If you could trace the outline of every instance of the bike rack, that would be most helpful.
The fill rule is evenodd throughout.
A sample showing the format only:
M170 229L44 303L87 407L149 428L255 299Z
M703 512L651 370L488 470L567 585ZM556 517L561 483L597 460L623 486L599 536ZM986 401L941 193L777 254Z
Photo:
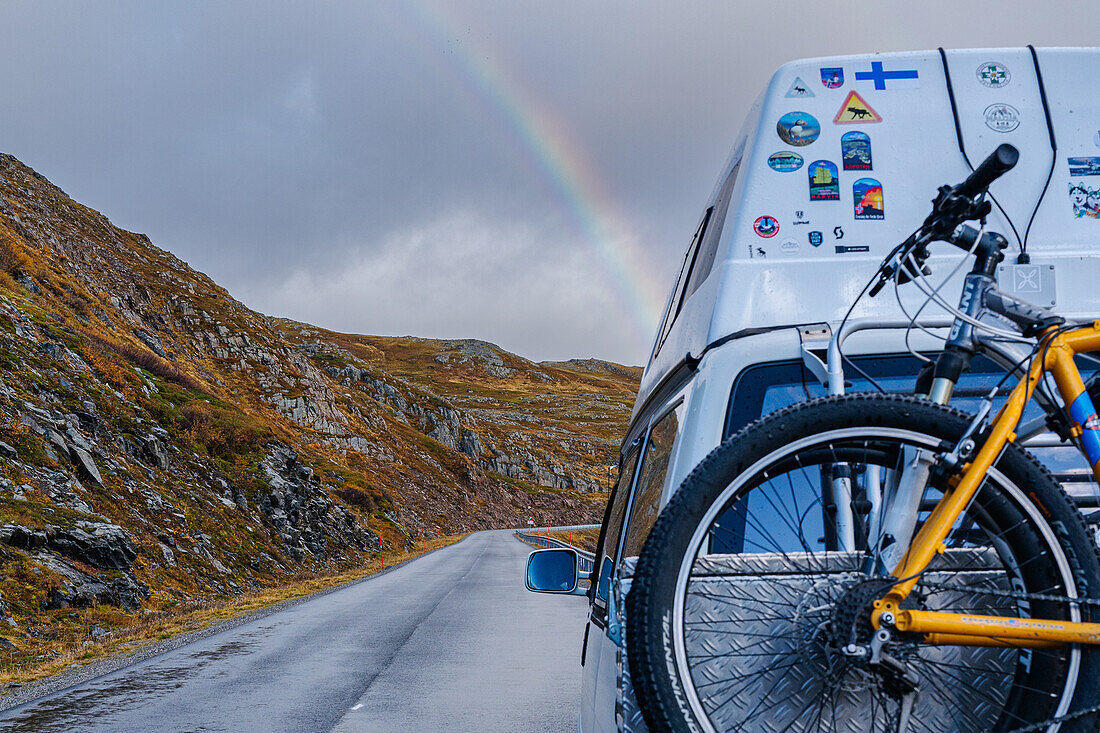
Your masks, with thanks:
M807 367L827 388L830 395L841 395L845 394L842 349L845 340L854 333L866 330L897 330L915 328L950 328L954 321L954 316L946 315L926 316L915 321L905 318L880 318L872 317L847 320L835 334L827 324L801 329L803 361ZM816 353L827 338L828 342L825 361Z

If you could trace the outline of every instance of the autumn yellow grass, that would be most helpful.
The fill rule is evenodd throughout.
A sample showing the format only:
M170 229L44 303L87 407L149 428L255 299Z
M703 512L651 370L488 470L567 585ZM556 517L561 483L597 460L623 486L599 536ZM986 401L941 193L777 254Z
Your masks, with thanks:
M11 653L0 653L0 687L15 683L21 684L56 675L98 660L139 651L152 644L267 608L278 603L337 588L367 578L382 571L379 558L371 558L360 566L337 573L303 574L291 578L277 586L246 593L230 599L197 603L192 606L158 613L115 631L97 641L73 639L59 639L50 645L57 656L44 663L16 663ZM460 541L468 534L458 534L425 540L412 550L385 556L386 567L389 568ZM108 607L87 610L89 625L100 613L114 611Z

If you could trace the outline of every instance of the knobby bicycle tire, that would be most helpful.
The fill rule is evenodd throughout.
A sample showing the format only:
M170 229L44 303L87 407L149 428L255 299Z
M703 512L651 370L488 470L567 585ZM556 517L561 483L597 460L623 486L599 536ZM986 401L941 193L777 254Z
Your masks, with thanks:
M857 394L809 401L782 410L753 423L718 447L691 472L663 510L640 553L626 604L626 641L635 693L651 731L721 731L720 716L705 707L698 686L723 684L721 679L694 680L699 673L684 662L687 633L677 633L674 607L684 567L689 574L699 560L684 561L700 534L700 524L721 498L745 502L754 488L746 484L739 495L728 490L751 466L758 468L798 439L811 446L816 436L850 434L856 437L888 432L917 436L944 452L960 438L970 421L969 415L916 398L898 395ZM1010 444L996 463L972 510L987 537L995 527L994 547L1006 579L1035 595L1055 589L1077 597L1100 596L1100 555L1083 518L1050 473L1033 456ZM1095 647L1069 647L1060 651L1012 652L1011 687L996 700L1004 709L989 730L1005 731L1061 713L1082 710L1100 703L1100 656ZM1027 605L1036 617L1065 617L1078 612L1081 620L1095 620L1094 607L1038 602ZM1098 720L1090 715L1062 725L1060 731L1096 731ZM947 720L918 720L909 730L948 730L954 724ZM819 721L805 730L847 730L844 720L823 720ZM765 691L740 682L726 687L733 695L762 695ZM772 730L764 721L743 721L731 730ZM720 639L707 650L719 654L726 642ZM775 466L788 465L798 457L777 458ZM806 659L793 662L791 670L805 669ZM781 731L779 715L767 722ZM975 705L989 707L975 691Z

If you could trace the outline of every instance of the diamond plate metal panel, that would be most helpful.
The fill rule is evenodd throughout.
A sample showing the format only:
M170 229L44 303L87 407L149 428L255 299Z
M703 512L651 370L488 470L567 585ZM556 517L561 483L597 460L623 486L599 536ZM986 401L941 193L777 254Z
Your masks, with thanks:
M881 678L827 648L824 633L845 583L857 579L858 555L846 553L818 553L814 555L713 555L698 559L685 608L685 641L693 682L716 730L791 731L848 731L891 730L898 706L895 700L883 692ZM1012 679L1018 651L975 648L913 646L903 659L917 677L923 693L915 705L909 731L958 731L967 733L987 730L1002 707L1004 691ZM990 569L994 556L982 551L962 550L938 559L939 570L927 574L921 604L930 609L966 608L979 613L1007 613L1003 599L985 596L978 602L965 589L970 586L1002 588L1003 576ZM960 590L932 590L929 585L949 582ZM783 565L797 573L782 573Z
M896 700L883 692L881 678L827 648L822 631L830 621L834 603L848 582L858 578L859 556L854 553L834 553L707 555L696 560L685 608L685 641L693 683L717 731L863 732L894 729L898 708ZM920 691L908 731L977 733L988 730L1000 710L1017 665L1019 650L916 646L896 651L917 678ZM933 611L965 608L976 613L1007 614L1016 612L1007 599L973 594L968 588L1008 589L992 551L954 549L939 557L911 601ZM646 731L630 682L629 661L621 649L620 694L617 716L620 731ZM635 559L625 560L620 577L628 580L633 574ZM953 585L951 590L936 588L936 584Z

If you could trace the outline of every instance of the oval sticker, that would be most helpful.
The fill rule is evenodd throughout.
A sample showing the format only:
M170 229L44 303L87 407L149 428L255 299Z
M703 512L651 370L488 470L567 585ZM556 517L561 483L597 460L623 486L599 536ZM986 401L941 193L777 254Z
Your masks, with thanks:
M1015 130L1020 126L1019 111L1010 105L999 103L987 107L984 113L985 121L986 125L991 129L1000 133L1007 133Z
M768 159L768 165L774 170L780 172L791 172L799 170L802 166L804 161L801 155L794 152L786 151L782 151L772 154Z
M805 146L814 142L820 134L820 125L817 119L808 113L799 111L784 114L777 123L777 132L779 136L785 143L795 146Z

